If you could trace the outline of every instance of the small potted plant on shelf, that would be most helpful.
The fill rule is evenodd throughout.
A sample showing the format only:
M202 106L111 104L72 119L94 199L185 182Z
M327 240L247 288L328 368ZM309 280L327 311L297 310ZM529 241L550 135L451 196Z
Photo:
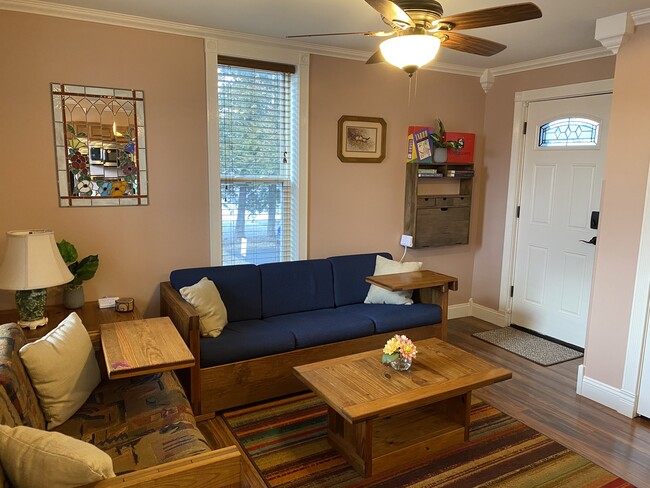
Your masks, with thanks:
M64 286L63 299L64 307L68 309L76 309L82 307L85 300L82 282L93 278L98 268L99 262L98 255L90 255L78 262L78 254L74 245L65 240L63 240L57 244L60 253L69 270L75 278Z
M432 132L430 136L434 150L433 159L435 163L445 163L447 160L447 153L448 149L460 150L464 146L464 142L462 138L450 141L446 140L446 131L443 122L439 118L438 123L438 132Z

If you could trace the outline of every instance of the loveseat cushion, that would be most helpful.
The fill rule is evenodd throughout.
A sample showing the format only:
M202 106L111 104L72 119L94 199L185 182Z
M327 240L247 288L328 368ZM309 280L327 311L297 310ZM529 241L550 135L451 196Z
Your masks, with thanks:
M356 314L369 319L374 323L375 333L381 333L392 332L398 330L440 323L442 319L442 308L438 305L430 304L415 303L409 306L401 305L379 304L355 304L342 307L339 310L352 314Z
M280 329L290 331L295 336L296 348L302 348L315 346L372 335L374 331L374 325L371 319L356 314L348 313L339 309L324 309L272 317L264 320Z
M391 254L384 252L380 253L374 253L338 256L327 258L332 266L335 305L338 307L353 304L363 303L368 293L371 284L365 282L365 278L374 274L376 262L376 256L379 255L387 259L392 259Z
M292 332L283 327L278 327L265 321L257 320L251 320L232 323L225 327L220 336L215 338L200 338L200 364L201 368L236 362L259 357L286 352L295 349L295 339Z
M208 444L197 427L190 405L173 371L116 380L105 380L92 393L85 404L67 421L54 430L93 444L111 456L116 475L122 474L210 451Z
M256 265L235 265L231 266L219 266L176 270L171 272L170 279L172 287L179 291L183 287L197 284L204 276L214 282L226 308L229 322L258 319L262 318L262 299L260 271Z
M0 383L20 418L20 424L39 429L45 429L46 424L43 413L39 405L37 397L27 373L19 356L19 350L27 341L21 328L15 323L0 325Z
M330 308L334 307L333 281L330 261L323 259L309 260L264 264L259 266L262 282L262 314L263 318L306 311Z

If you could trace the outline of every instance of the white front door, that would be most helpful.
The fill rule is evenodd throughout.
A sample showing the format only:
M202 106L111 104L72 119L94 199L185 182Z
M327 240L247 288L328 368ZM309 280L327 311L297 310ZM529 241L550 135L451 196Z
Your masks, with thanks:
M588 243L598 232L590 227L591 213L599 209L611 100L610 93L566 99L534 102L529 103L516 247L511 323L580 347L584 347L595 250L595 245Z

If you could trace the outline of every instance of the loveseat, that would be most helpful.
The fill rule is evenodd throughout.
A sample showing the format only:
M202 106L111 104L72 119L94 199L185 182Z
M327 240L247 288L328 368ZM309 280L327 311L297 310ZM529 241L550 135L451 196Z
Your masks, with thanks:
M446 338L447 304L447 282L427 296L432 303L416 303L409 305L364 304L370 286L364 279L374 274L377 254L391 260L389 253L370 253L290 262L250 265L219 266L176 270L171 272L170 281L161 283L161 315L170 317L198 361L184 380L190 392L190 400L195 414L208 417L221 410L304 390L305 386L293 376L293 366L381 347L394 334L405 334L413 340L434 337ZM193 285L205 277L214 282L227 311L228 323L218 337L200 337L199 332L199 316L194 307L185 301L179 292L184 287ZM421 301L415 292L414 301Z
M241 455L235 446L212 451L197 426L187 398L174 373L165 372L151 375L115 380L103 380L77 412L65 422L52 430L94 445L110 456L116 476L92 483L93 487L167 486L222 487L240 486L241 468ZM0 424L10 427L25 426L45 431L46 421L36 393L19 353L20 348L26 344L26 338L21 328L14 323L0 325ZM0 460L5 469L0 468L0 486L11 486L5 472L11 472L7 465L9 457L4 450L4 457ZM43 486L53 486L48 477L52 473L42 472ZM36 470L45 469L35 465ZM27 469L23 464L19 469Z

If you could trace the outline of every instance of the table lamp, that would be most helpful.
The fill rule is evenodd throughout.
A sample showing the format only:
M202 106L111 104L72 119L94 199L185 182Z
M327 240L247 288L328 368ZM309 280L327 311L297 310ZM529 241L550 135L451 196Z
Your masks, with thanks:
M16 290L16 303L19 314L18 324L22 327L33 329L48 323L48 319L45 315L45 307L47 295L46 288L70 282L74 277L68 269L60 254L52 230L19 230L7 232L7 245L5 254L0 266L0 289L11 290Z

